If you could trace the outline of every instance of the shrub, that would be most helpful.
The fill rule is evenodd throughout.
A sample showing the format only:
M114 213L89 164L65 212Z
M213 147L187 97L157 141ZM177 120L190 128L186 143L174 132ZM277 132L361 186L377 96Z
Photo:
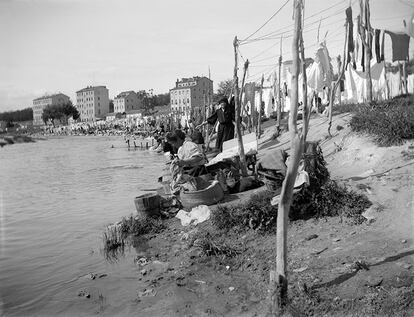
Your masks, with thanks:
M379 103L374 103L371 105L360 105L356 111L350 122L351 130L358 132L367 133L373 136L375 142L380 146L387 146L398 145L404 142L405 139L414 139L414 106L410 101L409 97L400 97L398 98Z
M311 142L307 147L307 151L304 155L304 164L309 176L310 184L294 195L289 216L291 220L339 216L345 218L350 218L354 223L359 223L363 222L365 218L361 216L362 212L372 204L366 196L357 193L345 187L330 179L329 172L326 167L326 163L319 145ZM272 206L270 203L275 193L271 191L265 191L258 194L254 195L244 204L232 206L219 206L216 211L212 213L212 222L218 229L227 229L234 228L259 230L263 232L274 232L276 228L277 214L277 206Z
M137 218L132 216L125 218L125 217L121 220L120 229L121 233L125 235L141 235L151 233L157 233L163 230L165 226L161 220L148 217L144 218Z
M269 191L265 191L260 193L252 195L246 203L242 205L226 206L218 206L217 210L212 213L212 222L218 229L229 229L235 227L244 228L248 228L267 231L274 229L276 226L277 210L277 206L272 206L270 203L275 193Z

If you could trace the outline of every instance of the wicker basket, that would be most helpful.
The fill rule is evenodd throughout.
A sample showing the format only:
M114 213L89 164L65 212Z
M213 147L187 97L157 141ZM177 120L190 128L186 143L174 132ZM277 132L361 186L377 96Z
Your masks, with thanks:
M218 181L213 181L210 186L202 190L190 192L181 191L180 196L180 200L182 204L185 209L190 209L197 206L202 205L212 205L217 203L224 198L224 193Z

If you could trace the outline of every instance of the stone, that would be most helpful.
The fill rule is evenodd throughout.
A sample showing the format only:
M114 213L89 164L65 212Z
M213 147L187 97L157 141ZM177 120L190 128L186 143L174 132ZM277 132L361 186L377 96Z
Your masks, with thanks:
M396 264L401 267L405 269L409 269L413 266L412 265L404 262L397 262Z
M184 276L180 276L176 278L176 285L182 287L180 286L184 286L188 283L187 282Z
M336 238L332 240L334 241L332 242L338 242L342 240L340 238Z
M150 289L145 289L142 291L138 292L138 297L155 296L156 296L157 292L154 288L148 288Z
M378 215L378 211L381 210L381 206L375 203L362 213L362 216L367 219L369 223L372 222L373 222L377 219Z
M229 287L229 291L234 291L235 287Z
M293 269L293 272L299 273L304 271L308 269L308 267L306 266L302 267L296 269Z
M366 279L365 285L372 287L374 287L378 286L382 283L383 279L382 277L378 277L368 276L367 281Z
M140 271L140 274L144 276L147 274L147 270L145 269L144 269Z
M311 241L310 240L318 238L318 235L314 234L312 234L308 236L304 239L307 241Z
M402 239L404 240L400 240L402 241L400 242L404 244L408 242L407 241L406 239Z

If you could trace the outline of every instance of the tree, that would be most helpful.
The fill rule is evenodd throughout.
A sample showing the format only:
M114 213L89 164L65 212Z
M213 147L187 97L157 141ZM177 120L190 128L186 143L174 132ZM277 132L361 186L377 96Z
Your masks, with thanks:
M78 110L73 105L71 101L68 102L64 104L52 105L50 105L45 107L43 111L42 118L46 125L49 121L53 124L54 127L55 125L55 120L59 121L63 124L67 124L69 117L71 117L75 120L79 118L80 115Z
M109 112L112 113L114 112L114 103L112 99L110 99L109 102Z
M33 120L33 109L31 108L25 108L25 109L0 113L0 121L13 122L28 121Z
M223 98L226 97L228 98L232 91L234 86L233 79L228 79L218 83L218 86L217 93L213 95L213 101L217 102L218 101Z

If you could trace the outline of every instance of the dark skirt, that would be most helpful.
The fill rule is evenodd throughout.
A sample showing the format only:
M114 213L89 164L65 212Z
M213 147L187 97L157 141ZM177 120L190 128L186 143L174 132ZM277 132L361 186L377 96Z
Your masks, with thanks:
M216 143L216 147L221 153L223 149L223 142L230 140L234 138L234 125L233 123L229 123L223 124L219 123L218 131Z

